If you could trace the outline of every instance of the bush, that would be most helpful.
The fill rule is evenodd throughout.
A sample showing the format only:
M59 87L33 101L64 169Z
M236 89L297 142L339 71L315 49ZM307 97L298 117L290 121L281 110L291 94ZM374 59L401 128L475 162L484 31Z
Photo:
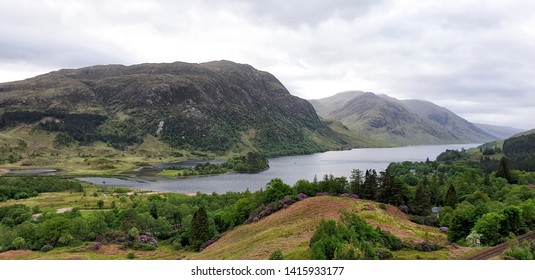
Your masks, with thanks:
M520 245L517 244L507 249L502 255L503 259L512 260L534 260L535 258L535 241L528 241Z
M127 259L132 260L136 258L136 257L135 253L131 252L127 254Z
M273 251L270 256L269 259L270 260L284 260L284 259L283 255L281 251L277 249L278 250Z
M16 237L13 241L11 245L13 248L17 250L26 248L26 240L24 238L20 237Z
M414 248L415 248L415 250L422 252L430 252L439 250L443 247L438 244L432 243L431 243L425 240L422 241L417 243Z
M44 245L41 249L41 252L48 252L52 250L53 248L53 246L46 244L48 245Z

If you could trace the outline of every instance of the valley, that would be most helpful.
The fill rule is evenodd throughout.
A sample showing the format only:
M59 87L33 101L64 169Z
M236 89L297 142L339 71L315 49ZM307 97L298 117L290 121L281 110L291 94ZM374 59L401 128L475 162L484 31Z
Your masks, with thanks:
M423 100L401 100L368 92L343 92L327 98L309 101L292 95L274 75L247 65L225 60L198 64L182 62L125 66L119 65L100 65L76 69L63 69L21 81L0 84L0 259L364 259L460 259L535 229L535 179L533 130L518 134L518 129L470 123L447 109ZM502 253L501 258L525 259L534 254L520 245Z

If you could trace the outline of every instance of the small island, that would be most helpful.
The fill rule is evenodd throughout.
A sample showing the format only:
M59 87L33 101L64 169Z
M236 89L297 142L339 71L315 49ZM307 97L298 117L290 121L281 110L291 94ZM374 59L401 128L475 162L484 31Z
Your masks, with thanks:
M230 158L227 162L219 164L214 164L209 162L198 164L193 167L186 167L178 165L174 165L167 168L158 174L160 176L173 177L192 176L221 174L229 172L250 173L254 173L263 171L269 169L269 164L268 160L264 155L254 152L250 152L243 156L237 156Z

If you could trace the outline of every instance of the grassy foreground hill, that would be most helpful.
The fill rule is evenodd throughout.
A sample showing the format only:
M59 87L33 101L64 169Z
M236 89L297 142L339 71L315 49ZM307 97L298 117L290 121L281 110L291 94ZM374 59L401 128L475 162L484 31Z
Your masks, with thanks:
M407 216L394 206L386 205L385 209L380 208L380 203L367 200L360 200L338 197L321 196L307 199L292 205L255 223L240 226L226 233L216 242L199 253L190 255L190 259L268 259L271 253L280 249L286 259L308 259L310 255L309 243L319 222L323 219L339 220L343 211L352 212L365 219L369 223L393 234L408 243L416 243L425 240L435 243L446 244L447 236L439 232L437 228L416 224L410 221ZM430 259L443 259L456 258L467 253L468 248L454 247L446 247L436 252L419 252L412 250L403 250L394 252L394 259L413 259L417 258Z

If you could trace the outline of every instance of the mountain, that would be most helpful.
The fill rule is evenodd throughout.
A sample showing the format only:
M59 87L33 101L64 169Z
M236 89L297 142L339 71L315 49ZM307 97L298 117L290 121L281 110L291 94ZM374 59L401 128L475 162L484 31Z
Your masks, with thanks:
M347 143L322 122L309 102L290 94L286 88L272 75L248 65L225 61L215 61L201 64L183 63L141 64L132 66L112 65L103 65L74 69L64 69L21 81L0 84L0 130L6 131L22 125L30 125L35 129L55 134L55 144L60 145L88 145L100 141L120 150L140 146L149 138L169 146L175 152L203 151L223 155L229 153L239 153L245 150L256 150L269 156L308 153L344 147Z
M523 132L525 130L506 126L500 126L490 125L486 124L474 123L474 125L486 132L494 136L499 139L505 139L510 137L516 134Z
M517 134L505 140L503 146L503 153L508 159L511 168L516 169L528 171L535 171L535 129L531 130Z
M400 100L384 95L377 95L370 92L352 91L340 93L330 97L310 101L320 116L324 118L340 122L357 136L386 145L442 144L451 143L466 143L485 142L497 139L496 138L448 110L432 103L419 100Z

